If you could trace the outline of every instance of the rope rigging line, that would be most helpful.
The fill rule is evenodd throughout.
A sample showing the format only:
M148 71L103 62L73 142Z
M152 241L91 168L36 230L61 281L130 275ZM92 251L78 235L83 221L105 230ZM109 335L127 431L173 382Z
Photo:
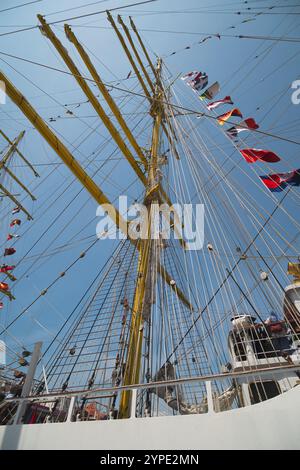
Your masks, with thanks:
M76 200L76 197L84 191L83 187L75 196L73 196L69 203L59 215L56 219L55 221L57 221L59 217L60 217L64 214L63 213L68 207L71 204ZM132 185L136 183L137 179L136 177L128 186L125 190L128 191ZM93 177L102 169L103 165L99 167L98 167L94 173L93 172ZM50 226L53 226L53 221L52 221L44 232L44 234L46 234ZM61 233L63 232L64 228L68 227L69 223L67 222L66 222L64 227L62 228ZM69 186L71 186L76 180L77 179L73 179ZM71 241L77 235L75 234L74 234L69 241ZM86 205L89 199L87 201L80 209L81 210L83 209L84 205ZM112 173L115 167L113 167L110 171L110 173ZM104 181L108 180L108 176L106 176L104 180ZM64 189L61 194L65 194L65 190ZM24 260L26 255L27 257L28 251L23 258ZM111 153L112 156L116 151L116 150ZM109 160L105 160L104 165L107 161ZM115 199L111 202L115 202L116 198ZM45 251L48 247L42 252L44 253ZM31 247L30 252L31 250L34 247ZM110 157L108 157L109 159L110 161ZM88 225L87 223L85 227ZM40 239L37 241L40 241L41 237ZM118 162L116 163L119 163L119 159Z
M131 363L126 363L132 344L130 340L130 328L137 326L128 321L138 313L132 308L139 271L137 267L137 250L126 240L119 243L112 256L95 276L57 333L29 313L31 319L52 338L43 356L49 358L47 369L50 389L62 391L126 385L128 366L132 377L139 374L139 383L155 381L159 372L167 374L166 366L171 359L175 377L191 377L211 374L226 364L228 355L227 341L230 328L229 316L242 312L256 315L264 325L264 318L271 310L282 311L281 294L275 286L287 277L283 267L290 253L292 258L297 256L296 236L291 240L289 227L300 228L296 215L284 201L289 194L289 204L298 204L299 196L291 186L279 201L273 194L268 194L256 183L257 169L248 173L232 159L232 144L237 151L241 148L230 140L223 146L220 142L224 132L217 126L215 114L203 113L181 106L169 69L162 81L162 101L164 123L169 133L173 128L180 160L175 159L174 149L167 149L166 137L161 137L157 154L168 158L160 170L161 182L176 195L176 200L181 203L194 200L193 194L206 205L205 236L209 244L196 254L189 250L183 251L176 240L157 240L151 244L150 266L157 267L157 263L170 274L171 281L166 284L162 275L156 274L156 269L148 270L141 324L144 329L138 332L137 352ZM98 241L79 234L90 225L86 218L71 236L65 231L72 220L66 217L60 226L59 216L54 219L55 233L38 254L27 256L45 235L38 239L22 259L32 263L26 272L41 269L51 256L57 255L82 243L88 243L87 249L67 265L66 270L58 276L21 312L0 333L5 332L64 276ZM94 175L107 164L104 179L114 195L124 188L124 180L115 183L111 176L121 159L110 160L118 149L111 150L107 139L102 141L87 158L84 152L83 143L91 145L101 132L94 122L89 126L83 121L84 129L71 145ZM150 149L147 115L137 116L137 111L146 97L127 88L111 85L111 89L123 90L122 103L133 109L130 122ZM201 404L207 393L202 385L188 384L174 387L174 399L177 403L177 413L183 399L188 403ZM151 390L138 394L138 407L141 415L152 416L154 411L161 412L161 399ZM259 145L266 137L300 145L295 139L259 131L250 134ZM121 396L117 393L100 403L105 409L116 411ZM63 187L58 188L51 200L54 205L76 180L68 178ZM143 200L142 194L135 198L138 189L135 178L125 190L134 201ZM237 178L233 177L233 169L254 186L254 194ZM195 309L189 308L179 299L178 290L183 292ZM71 75L70 73L14 56L10 57ZM81 397L80 409L83 414L89 402L88 394ZM255 191L260 195L264 194L267 204L260 208ZM267 283L263 283L260 275L263 267L270 276ZM69 208L81 193L82 189L66 204L62 212ZM263 61L276 44L263 50L260 56ZM99 166L95 159L104 150L106 159ZM195 126L192 118L195 113L203 118ZM213 128L221 130L219 138L214 139ZM269 130L273 130L277 123L277 113ZM248 139L240 139L240 144L248 146ZM80 213L89 201L81 201ZM251 366L248 359L243 365L243 370ZM67 233L65 244L61 242L63 233ZM38 387L43 387L46 380L41 379ZM288 131L294 130L294 123L288 126ZM47 165L45 173L50 173Z
M92 288L99 279L100 275L106 270L111 261L109 257L106 262L96 275L89 286L86 289L75 306L71 312L67 317L64 322L59 329L55 336L50 343L46 349L43 353L43 357L46 357L47 354L55 343L55 342L66 326L69 322L76 311L83 301L85 299ZM52 356L47 363L51 363L53 356L58 355L58 350L57 350L53 352ZM62 345L61 341L59 344Z
M194 325L202 316L202 315L216 296L218 292L219 292L230 277L233 272L238 265L241 260L241 258L239 258L239 259L230 270L225 278L222 283L215 292L214 294L206 305L201 311L194 321L193 324L186 333L184 337L180 340L180 344L176 345L176 351L184 339L190 332L194 326ZM263 227L258 231L256 235L252 241L244 251L244 254L246 254L252 245L255 241L260 235L262 231L263 230L264 230L268 222L273 216L275 212L288 194L288 190L279 202L273 211L269 219L265 223ZM167 360L170 360L175 351L174 350L170 356L169 356Z
M275 36L251 35L234 35L218 33L198 32L182 31L166 30L146 29L142 28L138 31L147 32L151 32L173 34L179 34L201 36L210 36L213 38L215 37L219 39L222 38L250 39L258 40L271 41L281 42L296 43L300 43L300 37L283 38ZM100 29L108 30L113 29L108 26L91 26L73 25L69 25L75 28ZM203 43L203 40L179 50L164 56L165 57L169 57L181 51L190 49L194 45ZM131 30L130 28L127 29Z
M53 67L33 61L8 54L1 51L0 50L0 54L3 55L27 62L62 73L74 76L71 72L69 72ZM217 118L204 112L200 113L196 110L173 104L162 100L162 103L166 105L172 106L172 107L183 111L187 111L192 114L205 117L213 120L217 120ZM276 139L292 143L296 145L300 145L300 142L289 139L267 132L261 131L257 129L251 129L251 132L260 134L275 138ZM121 91L126 91L131 94L145 98L144 94L127 90L116 86L110 85L112 87ZM88 77L82 76L85 80L90 81L96 83L95 80ZM235 125L236 123L230 120L225 121L229 124ZM242 127L248 127L240 125ZM155 98L152 99L155 101Z
M252 184L255 184L264 194L263 187L259 186L255 179L254 181L249 174L242 170L245 175L252 181ZM228 171L224 177L223 172L221 172L221 174L222 178L219 180L217 184L218 184L224 180L232 170L232 169L237 167L236 163L229 172ZM231 155L229 158L228 156L224 150L219 144L215 147L222 153L226 156L226 160L231 159ZM285 211L285 213L288 217L292 219L295 224L300 228L300 226L297 221L296 219L292 218L290 214ZM267 196L275 202L277 202L277 199L273 197L267 191ZM192 130L187 137L188 138L190 137L195 130L196 129L192 129ZM244 189L240 186L239 190L242 195ZM198 135L198 142L201 138L202 139L200 134L198 132L197 137ZM219 167L215 165L213 166L214 171ZM213 189L215 189L216 185L214 184L212 188ZM196 164L200 167L198 162L196 159ZM207 133L207 138L210 139L209 135ZM194 145L194 140L190 142ZM218 130L220 130L218 125ZM291 193L292 191L293 187L292 189L291 187ZM192 200L195 197L193 196ZM212 142L215 140L211 140ZM230 142L232 144L231 139ZM233 186L232 189L234 189Z
M29 270L27 268L27 270L23 275L21 278L20 276L17 282L20 281ZM29 307L27 307L27 309L20 314L19 317L28 310ZM97 170L95 174L99 171L100 171L101 167L99 168L97 168ZM77 194L77 195L81 193L83 190L82 188ZM70 203L74 202L75 199L73 197ZM58 218L62 215L62 211L57 217ZM48 230L47 228L44 232L44 234L46 234ZM75 179L72 180L71 184L74 183ZM53 224L53 222L51 222L50 225L51 227ZM36 243L35 241L35 245L41 238L41 236ZM31 247L29 251L31 251L33 247ZM32 267L35 263L35 260L32 265ZM24 259L26 255L24 255L23 259ZM40 259L36 259L37 262ZM66 190L63 190L63 194L65 191ZM130 187L130 186L132 183L128 186ZM68 224L65 225L65 226L66 227ZM77 235L75 233L75 235L73 237ZM109 140L108 138L107 143ZM30 306L33 305L32 303ZM114 150L113 154L115 152ZM17 320L17 319L18 318L14 319ZM66 208L65 206L65 208L64 211ZM97 239L96 241L98 241ZM29 269L31 269L30 267ZM135 180L136 182L136 179ZM28 252L27 253L28 255ZM35 304L35 301L34 302Z
M273 266L270 267L270 272L273 272L273 268L276 266L277 262L277 261L275 258ZM295 242L298 237L299 239L300 232L298 232L298 233L294 238L292 241L293 242ZM251 290L254 290L256 287L259 281L257 280L256 279L256 284L253 286ZM222 320L223 322L226 321L226 316L224 315ZM216 324L215 327L217 327L220 325ZM264 260L265 260L266 256L263 256ZM200 338L199 341L200 341L204 338ZM281 304L280 303L279 308L281 308ZM239 301L238 304L240 303ZM224 313L225 315L225 312Z
M264 227L261 227L260 231L259 231L254 239L253 241L252 239L252 243L254 243L255 239L259 236L260 232L262 231ZM282 201L279 204L278 202L277 208L276 206L275 210L278 208ZM270 217L272 217L274 214L274 210L273 212ZM265 223L265 224L268 223L268 219ZM248 250L250 247L251 246L248 246ZM286 197L286 196L287 195L283 196ZM269 219L270 221L270 218Z
M76 149L76 147L74 147L74 144L75 143L71 143L72 147L73 147ZM106 140L107 144L109 142L109 138L107 138ZM92 132L94 132L94 130L92 127ZM99 153L100 151L102 149L99 149ZM141 120L140 121L141 123ZM77 149L78 151L78 148Z
M36 0L32 1L18 5L4 9L0 10L0 13L7 12L5 11L10 11L16 9L21 8L25 6L41 2L43 0Z
M108 12L106 11L108 10L103 10L101 11L84 14L73 17L66 18L59 20L54 21L47 23L50 25L54 25L58 24L63 23L66 21L75 20L100 14ZM160 0L145 0L140 2L126 5L112 8L111 7L109 11L115 11L119 10L133 6L146 4L156 2ZM38 25L34 25L29 27L0 34L0 37L27 31L37 29L40 27Z

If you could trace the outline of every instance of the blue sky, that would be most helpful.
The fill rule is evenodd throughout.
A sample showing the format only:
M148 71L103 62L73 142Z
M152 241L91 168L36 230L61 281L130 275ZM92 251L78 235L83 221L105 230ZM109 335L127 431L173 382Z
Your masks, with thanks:
M212 82L218 80L221 85L221 96L230 95L245 117L254 117L263 130L298 142L299 107L291 103L291 83L300 78L299 61L299 43L256 39L239 39L222 35L243 35L299 38L299 20L300 2L293 0L271 1L267 0L243 2L235 0L198 1L160 0L155 3L119 10L125 21L131 14L154 60L154 53L163 57L170 79L191 70L205 70ZM37 29L1 36L7 32L37 25L36 13L41 13L50 22L124 5L131 2L118 0L111 0L78 9L52 14L91 2L64 0L43 1L0 14L0 57L1 69L24 94L84 166L89 162L88 173L98 172L95 179L113 200L127 186L131 186L128 194L131 200L141 195L142 187L117 151L99 172L100 165L114 148L110 141L101 151L101 146L108 135L97 117L73 78L67 75L2 55L1 52L13 55L63 70L67 70L50 43ZM25 128L26 134L20 148L31 162L37 163L43 182L40 186L27 169L15 163L18 176L23 177L39 200L35 203L24 200L34 216L34 223L24 221L15 261L31 250L16 272L16 276L23 279L13 288L17 299L1 311L2 325L7 324L14 318L91 242L95 232L95 203L81 187L78 182L73 182L70 188L66 189L73 179L68 169L59 163L59 159L10 100L0 108L0 128L12 138ZM46 343L75 305L84 291L116 246L116 242L100 242L51 292L32 306L10 331L28 346L41 337ZM68 21L76 35L87 48L105 82L115 84L126 77L131 68L104 14ZM260 135L245 137L247 144L261 148L266 146L280 155L283 161L273 166L274 171L288 171L299 166L299 145ZM243 161L231 174L264 209L272 210L277 200L269 197L264 190L255 186L245 173L252 171ZM174 86L183 106L202 111L200 100L178 79ZM198 125L208 139L208 146L218 142L229 155L236 150L206 121ZM123 111L129 116L134 112L146 112L146 101L133 96L132 102L126 104ZM74 50L63 34L63 22L54 26L55 32L70 52L80 70L84 70ZM295 225L281 213L277 222L284 225L290 240L298 233ZM286 203L286 210L299 220L299 201L296 193ZM4 200L1 219L2 247L6 236L6 228L10 218ZM72 237L74 243L66 249L59 248L59 254L49 256L50 251L69 243ZM120 103L124 96L124 91L115 89L111 93ZM1 0L1 9L16 6L17 2ZM225 170L231 169L231 164L220 154L220 162ZM133 87L135 80L120 81L120 88ZM207 36L220 33L221 39L214 37L201 44L194 44ZM151 133L141 135L142 145L148 146ZM247 229L252 230L241 211L238 216ZM266 13L245 24L241 21L252 18L257 11ZM266 174L266 168L258 163L256 170ZM16 349L14 341L5 334L6 341ZM66 109L71 110L77 117L66 115ZM47 331L31 319L36 318ZM271 6L277 6L272 10L265 10ZM136 85L135 91L140 92L140 87ZM89 134L97 125L97 131ZM218 200L218 190L215 197L216 204ZM46 228L46 234L38 240ZM0 141L2 149L6 142ZM80 143L79 149L73 149Z

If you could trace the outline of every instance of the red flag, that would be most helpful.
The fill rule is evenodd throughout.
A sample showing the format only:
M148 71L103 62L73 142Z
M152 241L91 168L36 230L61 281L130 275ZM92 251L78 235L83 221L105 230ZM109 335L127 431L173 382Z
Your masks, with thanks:
M272 163L280 161L280 159L276 154L271 151L259 149L250 148L244 149L243 149L239 151L248 163L253 163L259 160L270 163Z
M270 174L268 175L260 176L260 178L266 187L272 192L278 192L283 190L287 185L296 186L300 186L300 169L286 173Z
M219 116L218 117L217 119L219 124L222 125L226 124L225 123L230 117L235 116L242 117L242 114L238 108L235 108L230 111L226 113Z
M4 252L4 256L7 256L12 255L17 251L13 248L6 248Z
M5 264L3 264L0 268L0 272L2 273L6 273L6 272L14 270L15 266L13 265L14 266L9 266Z
M15 219L10 223L10 227L12 227L16 225L19 225L17 226L21 225L21 220L19 219Z

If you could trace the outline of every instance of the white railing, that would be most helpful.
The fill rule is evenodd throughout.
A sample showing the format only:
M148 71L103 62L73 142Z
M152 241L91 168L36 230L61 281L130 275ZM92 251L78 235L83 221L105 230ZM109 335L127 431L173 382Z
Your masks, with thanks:
M232 379L246 379L255 377L256 380L263 376L264 380L269 377L273 379L285 373L300 372L300 366L288 365L284 366L280 364L277 366L258 368L251 367L251 369L240 372L231 372L220 374L215 374L170 380L166 381L152 382L144 384L136 384L128 386L110 387L101 388L90 390L71 391L60 393L50 393L42 395L6 399L1 405L5 403L17 404L19 410L24 409L24 405L29 403L48 406L64 398L68 403L68 408L64 411L65 417L64 421L72 421L76 399L92 399L96 398L100 399L111 397L113 393L119 393L125 390L132 390L131 399L131 408L130 419L136 419L136 414L137 398L138 392L158 388L190 384L205 383L207 406L208 413L216 413L214 402L212 388L212 382Z

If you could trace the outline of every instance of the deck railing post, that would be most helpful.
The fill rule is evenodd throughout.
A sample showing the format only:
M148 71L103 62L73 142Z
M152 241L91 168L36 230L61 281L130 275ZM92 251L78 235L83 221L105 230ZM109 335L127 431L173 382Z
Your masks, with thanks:
M75 396L72 396L70 402L68 410L68 414L67 417L66 422L71 422L72 415L74 407L75 400Z
M136 417L136 411L137 393L137 389L133 389L131 393L131 408L130 417L131 419L135 419Z
M215 413L213 399L212 390L211 381L206 381L205 383L206 387L207 401L208 409L208 413Z

